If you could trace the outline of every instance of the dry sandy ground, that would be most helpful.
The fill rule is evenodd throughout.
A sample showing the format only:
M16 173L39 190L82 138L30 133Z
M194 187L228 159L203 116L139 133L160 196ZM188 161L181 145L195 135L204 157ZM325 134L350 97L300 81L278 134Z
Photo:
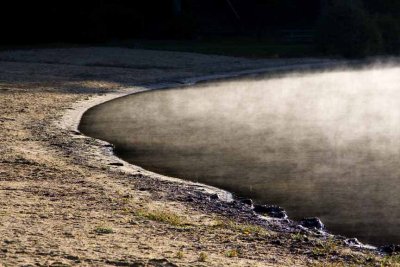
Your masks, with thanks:
M225 205L217 199L212 206L206 188L198 185L168 180L125 163L123 167L108 165L118 160L110 156L110 148L102 142L81 135L73 130L76 115L101 95L107 97L143 89L139 85L232 71L261 68L298 62L298 60L254 60L170 52L162 52L113 48L74 48L60 49L10 51L0 52L0 266L313 266L369 265L374 266L397 264L395 256L383 258L371 252L347 248L341 240L321 238L312 233L287 233L279 231L272 220L264 227L246 224L241 216L230 216L221 211Z

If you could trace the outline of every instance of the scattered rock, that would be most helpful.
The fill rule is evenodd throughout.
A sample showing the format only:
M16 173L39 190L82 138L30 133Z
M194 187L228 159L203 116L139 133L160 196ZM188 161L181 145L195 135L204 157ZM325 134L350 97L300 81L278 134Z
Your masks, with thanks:
M48 266L53 267L66 267L70 266L70 265L60 261L57 261L52 263Z
M351 246L363 246L363 244L356 238L348 238L350 239L345 239L344 242L346 245Z
M127 222L131 225L139 225L139 222L135 221L132 219Z
M74 131L71 131L72 134L77 135L81 135L83 134L78 131L72 130Z
M138 267L147 266L144 263L140 262L133 262L121 260L119 261L107 260L105 263L109 265L116 266L123 266L134 267Z
M119 162L112 162L114 163L110 163L107 165L114 166L124 166L124 164Z
M189 196L185 198L185 201L188 202L193 202L196 200L191 196Z
M219 198L218 194L212 194L211 196L210 194L210 199L213 200L219 200Z
M157 267L175 267L179 266L171 262L166 259L153 259L148 261L148 266Z
M324 225L320 219L316 217L312 218L306 218L302 220L301 220L300 224L305 227L309 229L313 229L320 230L324 229Z
M285 219L288 217L285 210L282 208L278 206L259 205L254 205L254 209L253 210L257 213L268 215L270 217L276 218Z
M66 257L66 259L75 261L79 260L79 257L77 256L67 254L67 255L64 256L65 259Z
M104 147L109 148L114 148L114 145L110 144L105 144Z
M275 245L281 246L283 244L281 240L279 239L274 239L276 240L272 240L271 243Z
M240 202L247 205L252 206L253 204L253 203L252 199L241 199Z

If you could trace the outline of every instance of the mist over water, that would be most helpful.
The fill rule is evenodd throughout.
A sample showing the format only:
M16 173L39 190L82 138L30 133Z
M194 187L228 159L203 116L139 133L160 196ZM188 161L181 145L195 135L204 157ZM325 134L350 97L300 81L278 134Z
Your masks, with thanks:
M386 67L354 71L348 70L309 74L294 74L279 78L247 79L206 84L184 89L161 90L141 93L118 99L90 109L83 117L80 128L83 133L115 144L117 154L129 162L159 173L217 186L232 191L239 195L253 198L256 202L280 205L288 211L289 217L296 219L313 216L320 217L331 232L357 238L362 241L374 244L400 243L400 67Z

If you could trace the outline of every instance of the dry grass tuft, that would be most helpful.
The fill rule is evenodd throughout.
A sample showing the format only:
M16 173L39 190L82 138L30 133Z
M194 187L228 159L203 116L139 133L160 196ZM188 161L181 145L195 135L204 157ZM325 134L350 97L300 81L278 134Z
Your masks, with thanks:
M185 258L184 257L184 255L183 251L178 251L176 254L176 258L181 259Z
M207 253L203 252L202 251L199 255L198 261L202 262L206 262L208 258L208 257Z
M164 210L153 210L149 211L141 210L137 212L136 211L136 215L142 217L155 221L169 224L175 226L188 226L189 224L184 218L170 211Z
M239 255L239 252L236 250L228 250L225 254L226 256L231 258L236 257L240 256Z
M337 252L339 248L337 242L334 241L336 240L330 239L326 240L328 241L319 241L317 245L317 246L312 249L312 255L316 257L329 255Z

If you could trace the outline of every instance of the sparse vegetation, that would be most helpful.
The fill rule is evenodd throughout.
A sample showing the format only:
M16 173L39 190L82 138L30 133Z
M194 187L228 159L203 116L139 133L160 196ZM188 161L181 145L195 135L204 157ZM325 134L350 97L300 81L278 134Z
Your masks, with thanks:
M395 267L399 267L400 265L400 254L395 255L387 256L381 259L380 264L381 267L391 266Z
M207 253L203 252L200 252L198 259L198 261L202 262L206 262L208 258L208 257Z
M181 259L185 258L184 257L184 255L183 251L178 251L176 254L176 258Z
M237 250L233 249L234 250L228 250L225 254L226 256L231 258L233 257L237 257L239 256L239 252Z
M329 255L333 253L336 253L337 255L338 249L338 245L336 241L332 239L329 239L325 241L321 241L319 240L318 239L317 244L312 250L312 255L316 257L324 256Z
M291 237L294 241L302 242L303 241L306 239L306 235L305 235L301 233L295 233L297 234L292 234Z
M310 266L315 267L355 267L360 265L351 264L347 264L342 262L337 262L333 263L329 262L325 262L323 263L315 263Z
M175 226L187 226L188 222L182 217L170 211L164 210L151 210L147 211L145 210L141 210L137 212L136 213L137 216L148 218L147 219L155 221L169 224Z
M248 224L242 224L232 223L230 224L232 228L240 231L244 234L256 234L269 235L268 231L264 228L259 226Z
M370 267L399 267L400 265L400 255L396 255L388 256L380 258L373 255L369 256L371 257L361 257L358 259L353 259L354 263L345 262L347 261L331 262L320 262L312 264L313 267L357 267L361 266Z
M98 226L100 227L96 227L94 230L95 233L101 235L106 234L110 234L114 233L114 231L111 227L103 226Z
M213 226L213 227L220 228L224 228L231 229L236 231L240 231L241 233L246 235L253 234L259 234L267 236L271 235L270 234L270 232L266 229L262 227L257 225L247 224L238 223L233 221L222 221L218 220Z

